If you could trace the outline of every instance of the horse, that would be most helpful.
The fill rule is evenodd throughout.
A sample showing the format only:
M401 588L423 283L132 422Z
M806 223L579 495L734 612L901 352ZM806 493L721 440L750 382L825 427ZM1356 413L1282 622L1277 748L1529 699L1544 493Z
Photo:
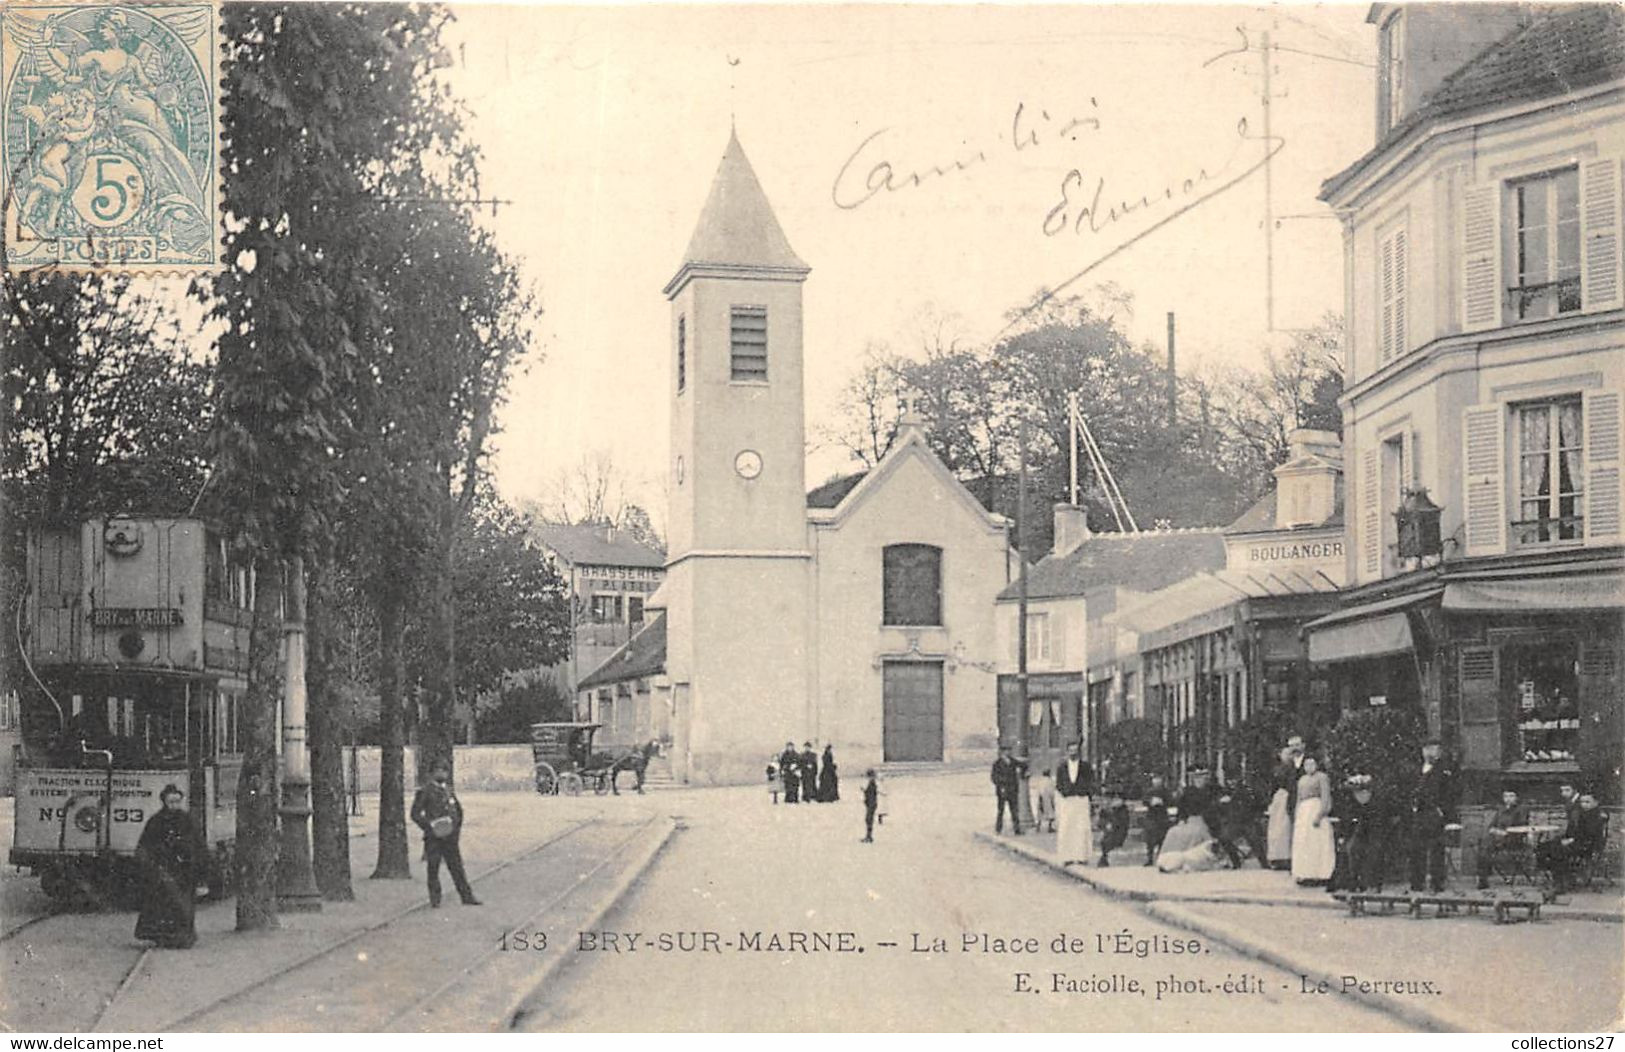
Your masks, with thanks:
M618 783L618 774L623 771L633 772L636 777L636 791L643 795L646 770L650 759L655 756L663 755L662 745L658 739L652 739L629 753L624 754L613 761L609 775L612 791L619 796Z

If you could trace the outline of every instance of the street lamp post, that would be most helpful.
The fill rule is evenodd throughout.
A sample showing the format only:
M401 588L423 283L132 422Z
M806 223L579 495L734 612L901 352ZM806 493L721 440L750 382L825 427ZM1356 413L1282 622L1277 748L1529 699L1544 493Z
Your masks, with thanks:
M282 792L279 810L281 839L277 873L277 906L280 911L320 912L323 903L313 875L309 822L311 814L310 767L306 739L305 617L306 599L302 557L295 557L290 564L284 623L285 670L283 715Z

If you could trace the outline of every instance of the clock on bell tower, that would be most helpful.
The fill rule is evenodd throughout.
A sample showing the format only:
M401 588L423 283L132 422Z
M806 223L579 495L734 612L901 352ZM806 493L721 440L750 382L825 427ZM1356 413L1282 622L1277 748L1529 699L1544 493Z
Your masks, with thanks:
M673 683L675 717L686 755L675 757L675 767L694 781L733 781L756 776L758 754L803 724L808 668L804 634L810 592L804 454L802 287L810 269L792 249L736 136L730 137L681 265L663 291L671 304L672 402L666 671Z

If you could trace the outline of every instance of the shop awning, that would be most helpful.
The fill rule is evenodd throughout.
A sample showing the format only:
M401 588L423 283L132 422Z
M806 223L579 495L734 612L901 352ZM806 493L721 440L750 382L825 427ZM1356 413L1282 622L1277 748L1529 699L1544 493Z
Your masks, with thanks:
M1279 571L1222 570L1195 575L1165 589L1151 593L1131 609L1115 616L1118 623L1140 633L1139 644L1142 651L1152 650L1212 632L1234 622L1236 605L1247 600L1287 596L1332 593L1336 586L1328 579L1291 570Z
M1309 659L1316 664L1351 660L1409 651L1413 645L1408 617L1401 611L1345 622L1314 631L1309 636Z
M1388 598L1343 609L1309 623L1304 629L1308 636L1310 661L1320 663L1354 660L1410 651L1413 644L1408 618L1404 612L1408 608L1438 597L1443 590L1435 587L1422 592Z
M1561 613L1575 611L1618 609L1625 606L1625 577L1617 573L1581 577L1570 577L1539 580L1452 582L1445 587L1443 609L1459 613Z

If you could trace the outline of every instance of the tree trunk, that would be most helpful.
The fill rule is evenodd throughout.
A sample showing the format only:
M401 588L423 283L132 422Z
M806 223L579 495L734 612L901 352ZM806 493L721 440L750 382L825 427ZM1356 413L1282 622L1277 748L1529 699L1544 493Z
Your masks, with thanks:
M332 901L353 901L343 755L343 722L340 718L334 632L336 617L332 561L323 553L309 561L308 591L309 597L306 619L309 703L308 720L311 765L313 865L315 879L325 899Z
M236 930L247 931L277 928L276 875L279 843L277 821L277 750L279 703L282 680L282 578L280 561L263 551L255 560L255 591L248 684L240 715L243 760L238 787L236 839L237 887Z
M409 848L405 822L403 686L405 679L403 604L391 595L377 604L380 632L380 746L379 845L377 863L371 879L410 879Z
M452 546L450 535L456 526L448 521L442 523L443 539L435 562L430 590L428 644L430 649L427 673L427 718L418 743L417 763L420 785L427 780L427 774L439 764L445 765L455 785L453 720L456 682L454 636L455 604L453 585Z

